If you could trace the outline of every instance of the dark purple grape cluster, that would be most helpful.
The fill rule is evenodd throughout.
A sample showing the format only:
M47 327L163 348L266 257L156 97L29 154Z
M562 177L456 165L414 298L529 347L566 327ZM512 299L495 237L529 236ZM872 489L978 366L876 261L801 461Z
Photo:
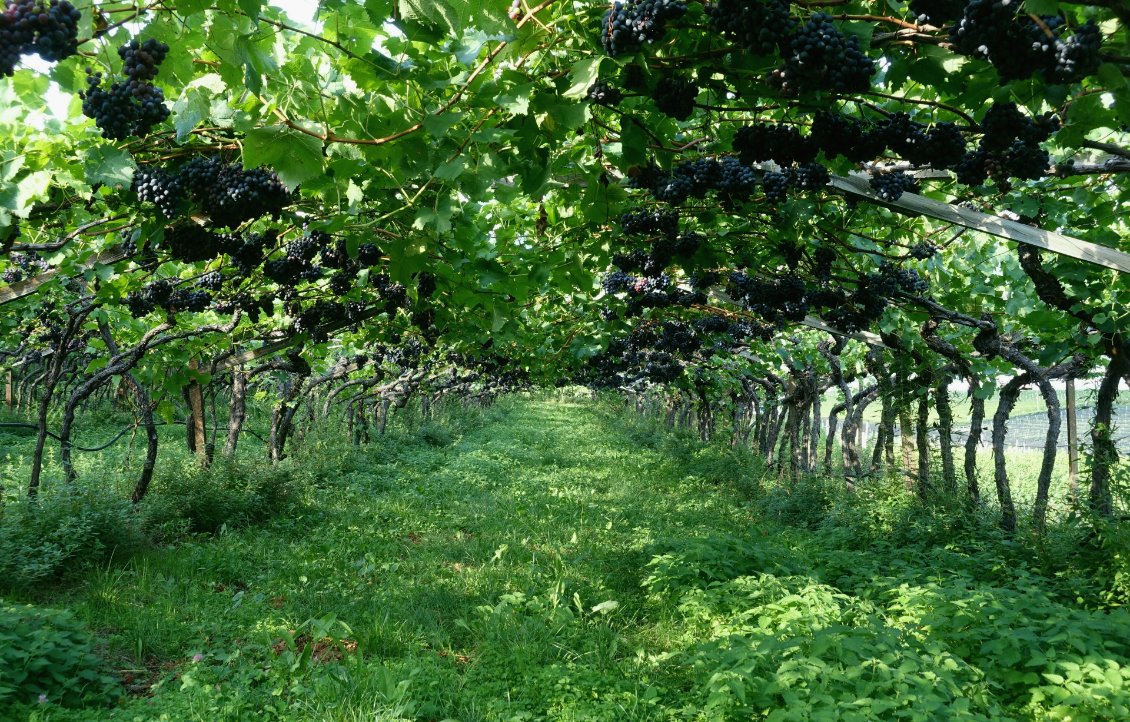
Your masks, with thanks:
M870 160L882 155L888 149L914 164L939 168L952 168L959 162L966 149L964 137L960 129L953 123L939 123L929 127L917 122L906 113L898 112L877 123L868 123L830 112L821 112L816 115L809 138L813 146L830 158L842 155L855 162Z
M872 175L869 181L870 188L882 199L891 202L899 200L903 193L908 191L915 192L919 189L918 181L912 176L902 171L894 171Z
M910 257L919 260L926 260L934 256L938 250L937 246L929 242L924 242L914 245L910 250Z
M723 205L729 206L735 203L747 200L754 194L757 184L757 178L752 168L734 156L725 156L718 161L719 171L719 176L715 186Z
M1050 82L1065 83L1076 82L1096 71L1101 61L1099 54L1102 38L1098 26L1090 20L1065 39L1066 24L1060 16L1045 16L1036 20L1018 0L971 0L965 6L960 19L951 29L950 40L955 51L990 62L1004 81L1025 79L1040 71Z
M765 199L771 203L776 203L783 202L787 197L788 190L792 184L788 173L774 172L766 172L762 178L762 188L765 195Z
M798 189L812 191L822 189L830 183L831 175L827 168L818 162L808 162L786 170L791 186Z
M981 123L982 138L978 148L965 154L954 169L959 182L968 185L981 185L991 176L1004 184L1008 178L1037 179L1046 175L1051 164L1049 155L1039 144L1047 140L1059 126L1055 116L1036 118L1026 116L1014 103L998 103L990 106Z
M795 274L789 273L778 277L762 278L739 271L732 271L726 288L728 296L773 324L781 324L803 320L809 309L804 282Z
M35 276L49 269L50 265L35 251L27 252L11 252L7 258L11 265L5 272L5 282L12 283Z
M287 257L302 264L309 264L319 253L320 247L316 239L309 235L306 235L289 242L285 245L285 253Z
M680 0L627 0L623 2L617 0L604 15L601 26L602 44L607 54L613 56L640 51L644 43L659 41L665 33L667 23L680 17L686 12L687 6Z
M956 20L962 16L967 0L910 0L908 7L913 17L920 23L926 23L940 27L943 23Z
M88 71L86 91L79 95L83 99L82 110L85 115L93 119L102 132L102 136L111 140L120 140L133 136L144 137L154 127L168 118L169 114L162 89L150 84L139 84L135 86L130 83L115 82L103 88L103 74Z
M321 251L320 259L323 266L333 269L355 271L357 264L349 257L347 242L344 238L333 240L322 231L314 231L310 235L318 235Z
M607 274L602 281L602 288L608 293L615 293L626 292L635 284L638 279L637 277L623 271L614 271Z
M659 111L676 120L686 120L692 115L696 98L699 90L698 86L690 79L674 75L670 75L662 78L658 81L651 97Z
M598 81L589 87L586 96L588 100L597 104L612 107L619 105L623 98L622 92L617 88L604 81Z
M1050 81L1062 83L1076 82L1096 72L1101 62L1100 52L1102 40L1100 29L1093 19L1089 19L1085 24L1075 30L1073 34L1066 40L1057 39L1055 46L1055 54L1052 66L1046 73Z
M338 296L346 295L352 290L355 278L354 274L344 271L337 271L331 276L328 284L331 292Z
M223 253L228 244L223 236L199 225L190 222L169 227L165 229L161 246L168 250L170 255L173 259L189 263L204 261L215 258Z
M9 0L0 14L0 76L11 76L22 54L37 54L46 61L59 61L76 54L78 29L81 13L67 0Z
M825 281L831 279L832 269L837 256L835 250L831 246L823 245L816 248L812 254L812 259L813 276L820 280Z
M302 262L290 257L270 259L263 264L264 276L281 286L292 286L302 280L306 268Z
M433 296L437 289L437 281L436 276L432 273L424 271L420 273L417 279L417 295L418 299L427 299Z
M145 285L140 291L132 291L125 297L125 304L133 317L139 318L148 314L157 308L167 308L175 288L173 281L166 279L161 279Z
M153 203L166 219L173 219L179 216L183 205L186 200L186 189L180 174L163 168L141 168L134 174L132 188L140 201Z
M743 163L749 164L770 160L784 166L812 161L816 158L817 147L794 127L781 124L757 124L740 127L736 132L731 146L739 155Z
M294 321L294 328L296 332L309 334L311 340L317 343L322 343L329 339L327 327L352 320L347 306L341 303L320 298L307 308L300 311Z
M86 92L80 94L83 99L83 113L94 120L106 139L119 140L132 136L144 137L156 125L167 119L170 113L166 105L163 91L152 83L169 49L166 44L150 39L140 43L135 39L119 48L118 52L124 63L125 80L111 83L104 87L102 74L88 71Z
M197 280L195 284L197 288L205 291L216 292L222 289L223 281L223 275L218 271L212 271L201 275Z
M234 228L244 222L266 216L277 217L283 208L291 203L292 194L278 178L274 171L262 167L246 170L237 162L226 164L214 157L193 159L181 166L178 172L185 189L209 217L214 225Z
M226 234L221 237L225 239L223 251L227 253L241 276L247 276L261 263L267 254L278 244L278 232L272 229L265 232L246 235L242 234Z
M362 243L358 248L357 260L360 265L364 267L372 267L380 264L383 258L383 252L378 246L372 243Z
M841 155L853 162L859 162L871 160L882 154L886 146L886 140L871 124L837 113L826 111L816 112L809 138L815 147L823 152L828 159Z
M123 73L129 78L130 82L138 84L151 83L156 77L160 65L164 60L169 51L169 45L151 38L141 43L134 39L118 48L118 54L123 62Z
M679 213L673 210L665 209L641 209L624 213L619 220L622 231L626 234L633 235L639 234L643 235L656 234L674 237L678 233Z
M831 21L830 15L817 11L794 36L783 66L774 77L785 95L792 95L799 92L825 90L841 93L860 92L870 89L870 80L875 71L875 63L862 51L858 37L844 35Z
M206 291L198 289L176 289L170 296L165 307L171 312L198 312L206 310L212 304L212 295Z
M788 3L777 0L715 0L708 5L706 10L712 29L742 47L758 55L770 55L777 51L786 54L791 46L791 39L797 29L795 21L790 17Z

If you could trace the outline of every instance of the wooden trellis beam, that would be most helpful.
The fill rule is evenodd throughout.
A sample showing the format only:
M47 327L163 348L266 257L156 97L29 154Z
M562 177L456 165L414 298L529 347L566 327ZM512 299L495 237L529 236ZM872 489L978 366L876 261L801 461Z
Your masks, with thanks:
M1058 233L1044 230L973 210L941 202L905 191L897 201L885 200L871 189L866 175L854 174L848 177L833 176L830 185L843 194L889 208L896 212L911 215L923 215L1008 240L1038 247L1062 255L1123 272L1130 272L1130 254L1111 248Z

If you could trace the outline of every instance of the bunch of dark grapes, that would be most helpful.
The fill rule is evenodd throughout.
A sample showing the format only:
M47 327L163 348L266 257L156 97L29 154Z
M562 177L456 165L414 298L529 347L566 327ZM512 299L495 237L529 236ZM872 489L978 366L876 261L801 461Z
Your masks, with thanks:
M196 282L196 287L205 291L216 292L222 289L223 277L219 271L213 271L201 275Z
M886 146L886 139L869 124L837 113L822 111L816 114L809 137L814 145L830 159L840 155L854 162L860 162L870 160L882 154Z
M1043 177L1050 166L1050 156L1039 144L1047 140L1058 127L1058 121L1052 116L1041 118L1031 118L1025 115L1012 103L998 103L990 106L981 123L982 138L977 150L966 153L954 168L959 182L969 185L981 185L991 176L1005 184L1008 178L1037 179Z
M615 107L622 101L623 97L621 91L617 88L604 81L598 81L589 87L586 96L588 100L597 104L609 107Z
M719 162L719 177L715 187L724 206L728 206L734 203L747 200L754 194L757 184L757 178L751 167L745 164L737 158L732 156L725 156Z
M328 238L325 242L320 242L321 252L320 259L323 266L328 268L342 270L353 270L354 263L348 253L347 241L342 238L337 239L330 242ZM322 233L319 230L314 233Z
M1076 82L1096 72L1101 63L1100 52L1102 37L1099 28L1093 19L1089 19L1084 25L1076 29L1071 37L1066 40L1056 40L1053 65L1047 72L1049 79L1054 82L1065 83Z
M34 40L34 27L30 12L25 12L25 6L29 4L25 2L9 4L0 15L0 75L9 76L14 74L15 67L19 62L22 54L26 53Z
M141 43L134 39L128 43L119 47L117 52L123 63L123 71L130 81L137 84L148 83L155 79L160 65L169 51L169 46L153 39L149 39Z
M841 93L866 91L870 86L870 79L875 71L875 63L864 54L857 36L845 36L831 21L830 15L817 11L810 19L794 36L784 65L775 77L783 93L791 95L801 91L818 90L828 90Z
M709 158L698 158L693 160L679 163L671 173L658 176L650 189L655 198L674 205L680 204L690 197L703 197L719 183L721 176L721 168L716 160Z
M618 293L627 291L634 286L639 279L637 277L622 271L614 271L607 274L602 281L602 288L608 293Z
M184 183L179 173L160 168L144 168L138 170L134 176L132 188L141 201L153 203L165 218L172 219L177 217L186 199Z
M802 320L808 312L809 307L806 298L806 291L803 281L797 276L791 273L775 278L764 279L739 271L735 271L730 274L727 292L730 297L743 304L749 309L773 323L793 322Z
M309 264L319 253L320 247L316 239L309 235L306 235L289 242L285 245L285 252L287 257L302 264Z
M830 279L832 271L833 265L837 257L835 250L830 246L818 246L813 253L813 274L818 280L826 281Z
M67 0L10 0L0 14L0 76L11 76L22 54L37 54L46 61L58 61L77 54L78 24L82 14Z
M698 87L692 80L672 75L660 79L657 84L652 94L652 99L659 111L677 120L687 120L693 112L695 100L698 93Z
M194 223L187 223L170 227L165 229L162 246L168 249L170 254L174 259L190 263L212 259L221 254L225 246L224 239L218 234Z
M343 271L338 271L331 276L328 284L331 292L338 296L347 295L352 288L355 277L353 274Z
M796 24L790 16L788 3L777 0L716 0L706 7L711 29L757 55L770 55L777 51L788 53L791 38L796 31Z
M762 185L766 200L772 203L776 203L783 202L787 197L787 193L791 183L790 177L787 173L773 172L768 172L763 175L762 181Z
M106 139L119 140L132 136L144 137L156 125L167 119L170 110L165 106L163 91L155 86L144 84L134 87L127 83L115 82L106 87L102 86L103 76L99 73L90 73L87 77L87 90L79 95L83 98L82 110L85 115L93 119Z
M731 146L739 155L742 162L748 164L769 160L784 166L812 161L816 158L817 147L794 127L780 124L757 124L740 127L736 132Z
M697 291L702 291L711 287L717 283L721 277L718 271L708 270L692 273L689 280L691 288Z
M897 201L905 191L916 192L919 187L918 181L913 177L902 171L894 171L872 175L869 181L870 188L882 199L891 202Z
M125 305L129 308L131 315L138 318L148 314L155 309L167 307L174 290L174 283L168 279L161 279L145 285L140 291L129 292L125 300Z
M281 286L292 286L302 280L307 267L302 262L290 257L285 257L268 260L263 266L263 271L265 276Z
M955 124L946 122L934 125L926 132L924 140L916 146L913 154L908 154L907 159L914 163L930 166L936 168L952 168L957 164L965 153L966 147L964 136L960 130Z
M238 163L224 164L215 157L205 158L196 158L181 166L179 173L185 187L215 225L235 227L246 221L269 215L277 217L283 208L291 202L291 194L273 171L262 167L246 170Z
M429 272L421 272L418 277L417 282L417 295L418 299L427 299L433 296L437 289L437 281L435 275Z
M990 62L1003 80L1025 79L1039 71L1051 82L1066 83L1078 81L1096 71L1101 61L1099 53L1102 38L1098 26L1091 21L1079 28L1066 41L1062 36L1067 27L1062 17L1048 16L1037 19L1029 15L1017 0L969 0L961 17L951 30L951 42L955 51Z
M908 7L912 15L919 23L927 23L940 27L943 23L955 20L961 17L967 0L910 0Z
M296 332L309 334L312 341L319 343L325 342L328 338L327 327L349 321L349 315L347 307L342 303L321 299L308 308L301 311L294 320L294 327Z
M656 210L648 209L639 209L641 210L627 212L620 217L620 224L623 232L630 235L641 234L660 234L674 237L678 233L679 213L673 210L663 209Z
M225 234L223 252L227 253L240 274L244 276L248 275L258 266L269 251L278 243L278 232L272 229L263 233L250 234L246 236L235 234Z
M601 25L602 43L605 50L610 56L638 52L646 42L655 42L663 37L668 22L680 18L686 11L686 4L680 0L627 0L623 2L614 2L612 7L604 14Z
M378 265L381 261L383 257L381 249L373 243L364 243L359 246L357 259L359 264L365 267L372 267Z
M177 289L170 296L166 306L169 311L197 312L205 310L211 305L212 297L208 292L203 290Z
M612 264L623 272L631 273L642 270L648 259L648 253L641 250L634 250L627 253L617 253L612 256Z
M168 118L169 113L162 90L151 83L168 51L168 46L151 39L139 44L135 39L119 48L118 52L125 63L126 80L112 83L104 88L102 74L88 71L87 90L81 94L84 114L93 119L106 139L119 140L134 135L142 138L155 126Z
M824 188L831 180L831 175L827 168L818 162L809 162L786 170L791 186L803 190L818 190Z
M924 242L917 244L910 249L910 257L919 260L926 260L933 257L937 252L937 246L929 242Z

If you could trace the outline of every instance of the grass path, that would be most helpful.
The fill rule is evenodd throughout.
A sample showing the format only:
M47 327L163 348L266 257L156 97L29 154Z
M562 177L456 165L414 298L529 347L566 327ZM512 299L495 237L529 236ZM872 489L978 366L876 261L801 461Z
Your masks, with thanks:
M544 704L545 690L530 690L526 676L552 664L591 665L595 676L622 676L631 646L624 638L651 634L650 625L639 625L643 566L658 546L679 538L749 527L749 511L733 495L702 479L686 478L660 452L643 448L624 430L589 406L519 402L450 447L380 445L365 457L349 459L351 469L318 491L303 516L167 549L91 575L66 596L41 601L70 607L108 638L113 652L142 685L158 671L164 676L151 697L132 698L113 718L168 714L171 719L247 719L277 703L279 716L289 719L375 719L407 718L476 720L520 718L526 703ZM300 636L314 628L360 647L338 664L309 663L288 673L274 648L290 629Z
M757 460L664 433L648 432L595 405L513 399L497 406L460 439L437 427L393 433L357 450L310 437L304 457L288 461L316 481L303 512L269 524L180 544L90 573L67 588L42 591L35 602L70 608L95 631L132 692L114 709L62 710L49 703L11 718L38 722L92 720L250 720L527 722L777 720L885 720L1130 719L1130 614L1089 611L1074 605L1075 582L1053 582L1027 565L1025 548L967 517L920 510L896 483L863 488L833 505L820 483L766 488L757 477Z

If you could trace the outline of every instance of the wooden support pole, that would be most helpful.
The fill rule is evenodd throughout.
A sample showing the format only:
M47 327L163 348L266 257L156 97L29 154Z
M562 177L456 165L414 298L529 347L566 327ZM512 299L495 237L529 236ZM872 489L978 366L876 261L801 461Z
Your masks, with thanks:
M206 466L209 462L206 444L204 405L202 388L197 381L192 381L188 386L186 396L191 410L190 422L191 426L190 433L194 441L195 451L202 464ZM198 362L194 360L189 362L189 368L195 370L199 368Z
M13 371L10 369L6 371L5 382L5 389L4 398L6 407L10 410L12 409L14 404L13 391L14 386L13 379Z
M1066 403L1067 439L1069 466L1069 498L1074 502L1077 498L1078 488L1079 456L1076 409L1076 393L1074 379L1068 378L1066 382Z

